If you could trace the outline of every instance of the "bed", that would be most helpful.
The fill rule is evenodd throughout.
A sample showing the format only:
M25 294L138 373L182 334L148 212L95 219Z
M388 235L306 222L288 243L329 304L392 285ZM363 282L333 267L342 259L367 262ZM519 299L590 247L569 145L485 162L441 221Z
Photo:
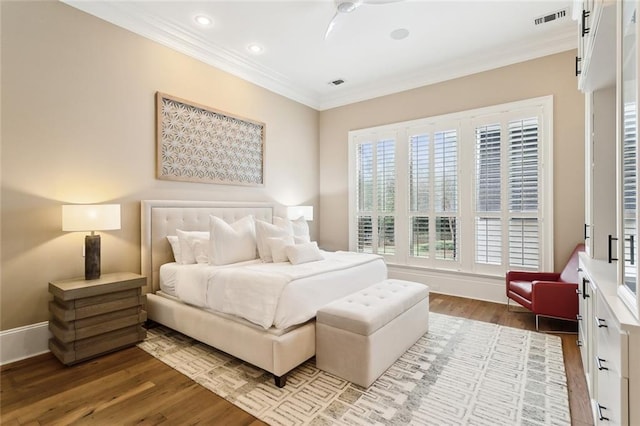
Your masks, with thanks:
M260 325L234 315L201 308L185 303L169 291L161 289L160 268L173 263L173 254L166 236L175 235L177 229L192 231L207 230L209 226L209 216L217 216L229 224L251 214L257 219L271 223L279 207L268 203L146 200L141 202L141 271L147 278L147 313L149 319L180 332L265 370L272 374L278 387L285 386L287 373L297 366L315 355L315 318L291 320L284 314L285 319L279 322L280 327ZM347 269L328 272L322 277L328 283L348 283L350 291L355 291L386 279L387 269L382 258ZM315 284L312 277L306 280L294 281L297 286L289 285L292 289L312 288ZM291 290L290 298L301 297ZM309 301L317 296L306 297Z

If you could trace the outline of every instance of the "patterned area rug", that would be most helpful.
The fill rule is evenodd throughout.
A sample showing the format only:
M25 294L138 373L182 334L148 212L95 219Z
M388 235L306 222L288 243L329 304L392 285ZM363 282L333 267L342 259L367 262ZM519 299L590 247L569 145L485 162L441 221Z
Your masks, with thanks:
M556 336L522 330L466 319L431 313L429 331L369 388L365 389L316 368L314 359L308 361L289 374L286 387L280 389L276 387L270 374L176 332L163 327L149 329L147 338L139 347L225 399L271 425L480 425L570 425L570 418L561 340Z

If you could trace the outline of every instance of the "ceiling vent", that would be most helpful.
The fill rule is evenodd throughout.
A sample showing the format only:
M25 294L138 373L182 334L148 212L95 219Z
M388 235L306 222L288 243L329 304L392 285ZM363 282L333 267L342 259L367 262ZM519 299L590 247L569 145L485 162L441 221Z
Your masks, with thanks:
M346 82L342 79L337 79L335 80L330 82L329 84L334 86L338 86Z
M544 16L539 17L534 20L534 24L537 25L545 24L551 22L561 19L566 17L568 13L568 9L566 8Z

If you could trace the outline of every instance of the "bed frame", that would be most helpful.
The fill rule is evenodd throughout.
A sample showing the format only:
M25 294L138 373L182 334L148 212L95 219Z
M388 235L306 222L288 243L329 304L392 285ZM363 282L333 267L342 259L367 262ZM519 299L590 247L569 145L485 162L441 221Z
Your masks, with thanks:
M141 202L141 271L147 278L147 299L146 306L149 319L164 325L272 373L278 388L286 384L286 373L315 355L315 321L310 321L302 325L283 332L275 329L266 330L251 323L222 314L217 314L190 306L172 298L159 295L159 268L163 264L174 260L166 235L176 235L176 229L192 231L209 229L209 215L217 216L230 223L250 214L258 219L271 222L274 215L274 205L266 203L146 200Z

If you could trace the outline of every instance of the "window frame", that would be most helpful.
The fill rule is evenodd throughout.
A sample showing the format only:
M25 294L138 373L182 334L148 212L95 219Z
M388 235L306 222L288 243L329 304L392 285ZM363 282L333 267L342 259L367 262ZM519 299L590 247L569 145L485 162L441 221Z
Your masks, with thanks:
M348 195L349 213L349 250L356 250L357 235L355 169L356 147L363 137L379 140L392 134L396 142L395 231L396 249L394 256L382 255L390 265L457 271L488 276L499 276L509 269L507 247L502 247L502 265L481 264L476 262L476 197L475 128L483 124L501 124L501 145L508 141L508 123L513 120L538 117L538 188L539 246L539 268L528 270L553 270L553 96L540 97L448 114L357 130L349 132L348 157L349 181ZM457 140L458 224L459 253L457 261L414 258L410 256L411 211L409 202L410 186L408 175L410 160L410 137L426 131L432 136L434 132L457 129ZM501 207L502 235L508 235L509 218L504 218L503 212L508 206L507 187L504 182L506 178L504 171L508 166L506 149L501 149L501 189ZM430 192L429 208L433 211L433 193ZM435 161L430 154L429 161Z

